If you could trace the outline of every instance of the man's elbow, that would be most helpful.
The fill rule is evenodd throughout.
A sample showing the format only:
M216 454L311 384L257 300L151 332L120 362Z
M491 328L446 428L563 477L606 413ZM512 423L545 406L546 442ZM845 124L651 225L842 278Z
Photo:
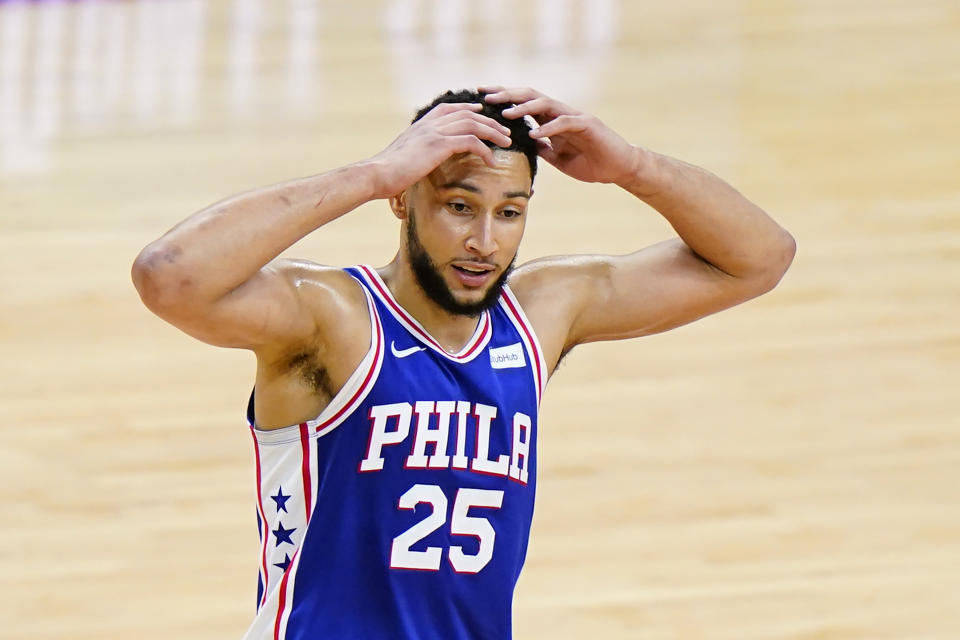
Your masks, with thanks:
M158 241L149 245L140 252L131 267L131 276L133 283L145 306L162 317L183 304L192 285L192 279L182 272L176 263L179 255L179 247L162 244Z
M763 287L762 293L772 290L780 282L792 263L797 251L797 244L795 239L787 230L782 230L780 237L769 245L769 253L763 271L762 281Z

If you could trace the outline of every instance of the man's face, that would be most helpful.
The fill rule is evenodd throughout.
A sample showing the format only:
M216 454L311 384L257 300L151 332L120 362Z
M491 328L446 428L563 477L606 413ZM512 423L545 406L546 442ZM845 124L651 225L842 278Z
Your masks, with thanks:
M450 313L473 316L495 304L515 258L524 229L528 202L532 194L529 165L523 153L495 150L496 167L488 167L477 155L463 154L450 158L408 191L406 203L408 216L405 249L408 260L422 289L433 302Z

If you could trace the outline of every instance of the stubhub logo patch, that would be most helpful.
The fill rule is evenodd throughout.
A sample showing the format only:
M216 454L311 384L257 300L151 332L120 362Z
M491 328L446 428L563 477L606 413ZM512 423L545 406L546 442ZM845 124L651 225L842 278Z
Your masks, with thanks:
M490 361L491 367L496 369L525 367L526 363L522 346L520 342L507 346L489 349Z

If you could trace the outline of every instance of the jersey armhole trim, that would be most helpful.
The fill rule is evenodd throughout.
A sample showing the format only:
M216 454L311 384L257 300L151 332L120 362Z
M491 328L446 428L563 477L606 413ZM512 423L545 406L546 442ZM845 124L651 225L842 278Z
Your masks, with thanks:
M297 424L270 430L259 429L254 424L250 424L251 429L258 442L264 445L285 444L301 441L300 429L305 427L309 438L319 437L327 434L346 420L364 400L374 386L382 366L384 354L384 338L382 325L370 292L354 275L350 274L358 283L365 295L371 328L370 346L364 357L343 386L330 402L316 418Z
M519 302L509 286L504 285L500 300L500 304L517 329L533 363L532 369L537 396L537 406L539 406L548 378L547 368L542 349L532 325L526 316Z

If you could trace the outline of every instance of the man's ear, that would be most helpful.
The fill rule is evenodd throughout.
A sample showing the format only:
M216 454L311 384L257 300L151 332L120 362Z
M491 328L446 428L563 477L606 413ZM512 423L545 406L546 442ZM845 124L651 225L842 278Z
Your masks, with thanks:
M396 217L401 220L406 220L408 216L407 205L406 207L407 190L405 190L390 198L389 202L391 209Z

